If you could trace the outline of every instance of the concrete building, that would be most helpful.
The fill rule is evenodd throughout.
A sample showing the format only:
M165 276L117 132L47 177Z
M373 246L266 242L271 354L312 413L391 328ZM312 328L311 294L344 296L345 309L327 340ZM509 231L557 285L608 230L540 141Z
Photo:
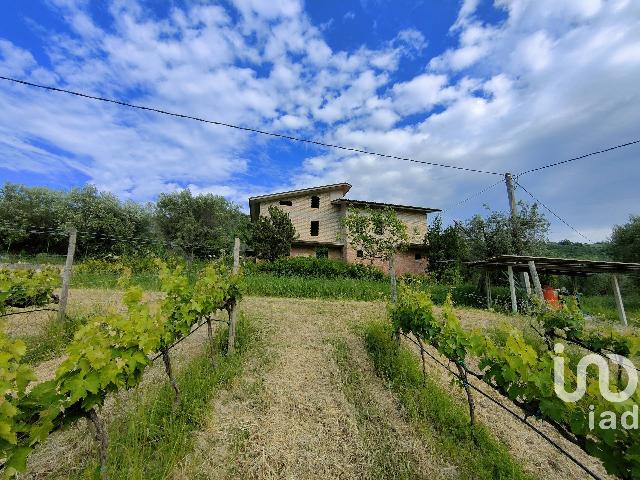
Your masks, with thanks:
M273 205L287 212L299 236L292 246L291 256L324 256L349 262L366 263L371 261L361 257L362 253L355 250L341 239L345 238L342 220L348 206L356 208L378 208L391 207L396 211L399 218L407 225L410 238L409 248L396 256L396 270L398 274L409 273L423 273L428 265L425 256L424 238L427 231L427 213L441 211L437 209L380 203L348 199L344 197L352 186L347 183L335 184L252 197L249 200L251 220L255 221L260 215L268 215L268 208ZM376 259L373 263L386 271L387 265Z

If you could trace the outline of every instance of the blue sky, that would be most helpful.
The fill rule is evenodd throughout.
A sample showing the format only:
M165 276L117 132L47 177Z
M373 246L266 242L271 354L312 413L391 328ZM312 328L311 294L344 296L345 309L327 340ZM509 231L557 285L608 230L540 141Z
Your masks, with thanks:
M640 5L630 0L520 0L356 1L230 0L226 2L29 0L2 4L0 19L0 74L230 123L429 161L500 172L516 172L640 138ZM188 187L195 192L214 192L246 206L248 195L342 181L351 182L353 198L447 208L500 178L319 148L80 99L0 82L0 180L64 188L90 183L123 197L145 202L164 192ZM592 240L606 239L613 224L624 222L640 205L640 144L520 178L522 184ZM447 212L444 220L463 219L483 210L483 202L496 209L507 209L505 189L502 185ZM550 215L553 239L583 239ZM530 200L520 188L517 197Z

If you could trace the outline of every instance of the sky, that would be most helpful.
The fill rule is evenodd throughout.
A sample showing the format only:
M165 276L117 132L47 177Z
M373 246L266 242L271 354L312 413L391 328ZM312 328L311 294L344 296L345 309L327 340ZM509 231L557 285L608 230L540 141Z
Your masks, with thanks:
M0 75L233 124L414 159L496 172L520 172L640 138L640 3L630 0L443 0L423 1L387 0L233 0L218 2L143 0L96 2L77 0L21 0L0 5ZM351 198L445 209L444 223L465 219L476 213L508 209L506 190L500 176L456 170L324 148L93 101L0 81L0 180L65 189L91 183L124 199L149 202L161 193L188 188L194 193L218 193L246 208L248 196L344 181L352 183ZM625 223L630 214L640 214L640 144L518 177L518 182L576 229L584 238L547 212L553 240L596 241L607 239L613 225ZM516 188L518 200L533 201L522 188ZM493 188L461 204L464 199L495 183Z

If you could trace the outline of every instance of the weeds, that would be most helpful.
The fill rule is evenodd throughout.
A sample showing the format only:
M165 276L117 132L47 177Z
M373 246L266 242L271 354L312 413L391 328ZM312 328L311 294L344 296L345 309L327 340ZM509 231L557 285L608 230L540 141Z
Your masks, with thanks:
M508 451L507 447L498 441L483 426L475 426L472 433L469 423L468 414L462 404L452 399L450 394L428 377L424 383L419 359L412 351L392 338L390 325L382 322L372 322L365 327L365 343L377 371L388 383L389 388L396 394L410 421L422 435L433 440L436 448L443 457L450 458L459 470L459 478L488 479L522 479L529 478Z

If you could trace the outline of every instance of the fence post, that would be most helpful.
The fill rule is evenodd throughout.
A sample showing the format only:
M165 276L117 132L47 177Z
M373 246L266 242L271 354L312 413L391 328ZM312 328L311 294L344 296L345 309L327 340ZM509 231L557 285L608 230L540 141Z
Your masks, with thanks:
M76 244L77 230L75 227L71 227L69 231L69 238L68 249L63 272L62 279L62 288L59 301L58 316L58 320L64 320L66 314L66 310L73 262Z
M228 311L229 317L228 349L227 347L228 354L233 354L235 351L235 342L237 317L236 310L236 303L235 299L231 304ZM239 269L240 238L235 238L233 254L233 268L232 272L235 276L238 273Z

